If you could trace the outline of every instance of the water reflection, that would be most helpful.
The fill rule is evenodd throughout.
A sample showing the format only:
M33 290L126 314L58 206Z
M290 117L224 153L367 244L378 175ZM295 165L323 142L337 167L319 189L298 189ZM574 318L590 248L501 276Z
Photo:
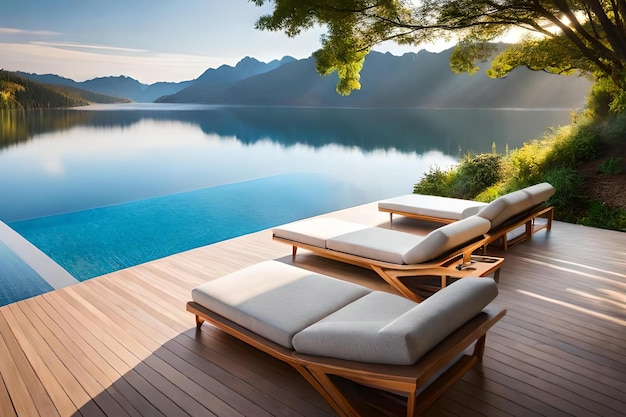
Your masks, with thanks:
M215 107L199 105L140 105L134 104L63 110L1 112L0 145L0 220L7 222L77 211L265 177L296 173L323 175L340 184L347 198L341 204L354 205L411 192L414 183L433 165L447 167L457 162L460 155L469 152L491 152L493 142L501 152L507 146L514 148L539 135L548 127L568 123L569 112L555 111L285 108L273 107Z
M394 149L404 153L423 153L434 149L454 157L468 152L477 153L490 152L494 143L501 150L519 147L527 140L541 135L546 128L569 123L569 115L567 111L497 110L473 109L456 110L410 109L348 109L326 108L252 107L174 106L144 106L125 111L123 106L107 106L105 111L75 109L69 110L1 111L0 148L4 148L47 132L67 130L77 126L100 128L132 127L144 119L181 122L197 126L206 134L235 138L245 144L253 144L262 140L270 140L284 146L303 144L316 148L336 144L350 148L355 147L365 151Z

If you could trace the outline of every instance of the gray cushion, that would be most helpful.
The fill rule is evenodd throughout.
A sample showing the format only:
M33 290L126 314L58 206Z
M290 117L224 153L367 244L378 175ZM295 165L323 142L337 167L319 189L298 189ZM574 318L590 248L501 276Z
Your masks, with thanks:
M408 194L384 200L378 202L379 209L384 209L397 212L399 211L419 215L445 219L458 220L465 218L478 213L487 204L482 202L437 196L416 194Z
M528 194L530 198L534 205L538 205L547 201L555 193L555 189L550 183L544 182L523 189L524 192Z
M448 224L434 230L424 237L420 243L405 253L403 257L404 264L417 264L429 261L445 254L453 249L480 237L489 231L491 223L487 220L477 216L471 216L454 223Z
M405 264L419 264L436 258L463 244L481 236L489 230L491 222L476 216L471 216L465 219L441 227L424 236L382 228L365 226L333 219L332 226L335 230L347 231L352 228L357 230L327 238L325 248L335 251L355 255L361 257L400 265ZM317 239L325 228L325 222L319 222L316 228L308 227L300 228L304 221L292 225L291 236L301 241L306 241L305 233L313 233ZM281 235L286 235L281 231Z
M461 326L476 315L497 296L497 286L492 278L475 278L471 277L462 279L443 289L419 304L413 302L392 294L375 292L361 298L296 334L293 340L293 346L299 353L373 363L404 365L412 364Z
M326 240L333 237L370 227L365 225L331 218L315 218L313 219L294 222L273 229L274 236L322 248L326 248Z
M328 249L340 252L347 253L370 259L402 265L405 253L417 246L423 241L424 237L414 234L376 227L369 227L367 228L337 236L328 240L326 244Z
M477 215L490 221L493 229L499 226L508 220L531 209L541 203L547 200L554 192L554 188L548 183L542 183L507 194L494 200L481 210Z
M264 337L288 348L292 348L291 340L294 334L359 298L372 291L364 287L275 261L266 261L248 267L204 284L192 290L192 299L199 304Z

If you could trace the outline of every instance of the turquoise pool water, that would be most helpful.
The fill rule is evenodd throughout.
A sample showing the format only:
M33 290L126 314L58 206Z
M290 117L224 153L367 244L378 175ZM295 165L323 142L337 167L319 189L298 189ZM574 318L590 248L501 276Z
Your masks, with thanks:
M349 186L320 175L298 174L287 174L143 200L59 215L9 223L10 227L26 238L80 281L194 248L265 229L299 219L363 203L361 195ZM29 286L31 280L26 279L16 286Z

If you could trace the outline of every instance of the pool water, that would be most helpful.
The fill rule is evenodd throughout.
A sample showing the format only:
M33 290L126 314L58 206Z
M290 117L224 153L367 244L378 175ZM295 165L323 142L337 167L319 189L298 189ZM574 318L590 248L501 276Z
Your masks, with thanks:
M9 226L45 253L80 281L191 249L272 227L277 225L359 204L366 202L356 189L324 176L316 174L287 174L264 178L88 210L9 223Z
M54 289L34 270L6 245L0 240L0 258L1 262L0 275L0 306L8 304L15 301L31 297Z

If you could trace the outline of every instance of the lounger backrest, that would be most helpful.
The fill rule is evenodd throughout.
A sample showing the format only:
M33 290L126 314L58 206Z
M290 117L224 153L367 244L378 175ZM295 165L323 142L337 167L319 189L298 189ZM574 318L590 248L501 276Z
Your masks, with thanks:
M498 293L497 285L492 278L479 278L471 277L459 280L447 287L445 292L441 290L428 298L381 330L381 334L405 337L407 348L407 360L410 364L416 361L458 328L476 315L496 297Z
M529 195L529 197L533 202L536 205L546 202L549 198L553 196L556 190L550 183L544 182L526 188L522 190Z
M491 224L488 220L477 216L471 216L456 222L446 225L436 229L431 232L418 244L413 248L404 254L403 258L404 264L420 264L437 258L449 252L454 249L472 241L480 237L489 231Z
M546 201L550 196L554 194L554 188L548 183L542 183L530 187L507 194L496 199L490 203L479 212L477 215L490 221L492 229L504 224L508 220L531 209L539 204Z
M301 353L364 362L399 365L408 365L412 364L461 326L476 315L497 296L498 290L495 281L490 278L464 278L443 289L419 304L389 293L373 292L357 300L296 334L293 339L294 348Z

